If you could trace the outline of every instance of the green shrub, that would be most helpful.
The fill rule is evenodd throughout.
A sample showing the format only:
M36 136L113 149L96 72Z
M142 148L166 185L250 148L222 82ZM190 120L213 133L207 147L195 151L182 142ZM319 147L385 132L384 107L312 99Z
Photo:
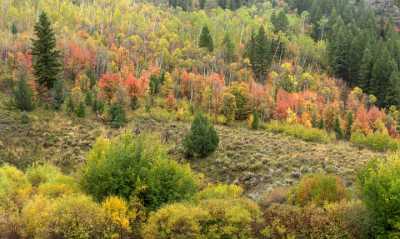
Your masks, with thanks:
M223 106L222 110L223 114L225 117L228 124L234 121L235 120L236 110L236 100L234 95L229 93L225 93L223 97Z
M81 101L76 109L75 113L77 117L82 118L84 118L86 114L86 108L85 103Z
M23 111L31 111L34 109L32 88L31 90L30 86L27 83L25 76L21 76L18 81L16 87L14 91L14 103L17 108Z
M127 200L134 196L139 198L146 208L151 209L155 209L165 203L189 199L197 191L197 183L195 176L187 166L181 166L174 162L167 159L166 153L155 139L145 136L135 137L129 134L126 134L112 140L99 139L88 155L86 163L82 170L82 178L81 182L84 189L99 201L111 195L117 195Z
M214 152L217 148L219 143L219 138L216 131L213 126L203 114L197 113L192 123L190 131L184 139L183 143L185 150L186 154L190 156L197 155L195 156L205 157L209 155Z
M65 92L64 87L63 80L57 80L55 83L53 91L52 89L53 105L54 109L59 110L64 102L65 98Z
M111 105L108 112L110 122L112 127L115 128L119 128L123 126L126 122L126 116L125 111L122 105L118 103L115 103Z
M342 200L348 198L347 190L343 182L339 177L331 175L314 174L312 175L308 175L302 178L297 186L294 187L292 193L291 191L290 200L297 205L304 206L310 204L314 204L320 206L326 203L337 202Z
M89 106L93 105L93 92L89 90L89 92L88 90L85 94L85 103L88 107Z
M389 156L385 159L375 160L369 163L359 174L358 180L361 192L362 199L370 212L374 224L373 228L374 238L397 238L400 234L400 180L400 155L398 153Z
M367 147L367 148L379 151L395 151L399 149L400 147L400 141L391 137L391 136L386 133L375 132L366 136L364 134L357 132L356 132L351 135L351 137L350 141L354 144L361 147Z
M290 125L292 124L283 123L276 121L272 121L272 122L266 125L266 129L274 133L282 133L287 135L290 136L301 139L305 141L313 142L326 143L330 142L332 138L326 131L319 129L312 128L308 128L302 125L298 124Z

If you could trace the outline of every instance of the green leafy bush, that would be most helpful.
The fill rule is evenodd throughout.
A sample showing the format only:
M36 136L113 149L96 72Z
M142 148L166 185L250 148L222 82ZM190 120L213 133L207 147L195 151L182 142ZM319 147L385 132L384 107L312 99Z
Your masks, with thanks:
M375 160L369 163L360 173L358 178L362 199L370 212L374 223L373 232L375 238L397 238L400 234L400 180L400 155L398 153L389 156L385 159Z
M183 143L185 150L186 154L190 156L196 155L197 156L204 157L208 156L216 150L218 146L219 142L219 138L216 131L213 126L203 114L197 113L192 124L190 131L184 139Z
M146 208L151 210L159 207L165 203L179 201L189 199L197 190L197 181L195 177L188 166L182 166L168 159L165 152L160 145L155 139L145 136L135 137L129 134L126 134L112 140L99 139L88 155L86 163L82 171L82 178L81 182L84 189L99 201L111 195L116 195L128 200L134 196L139 198Z
M304 206L309 204L313 204L321 206L326 203L335 202L348 198L348 193L343 182L339 177L331 175L314 174L312 175L308 175L302 178L297 186L295 186L290 196L290 200L297 205Z
M356 132L351 135L351 137L350 141L354 144L361 147L366 147L374 150L381 151L395 151L399 149L400 147L400 141L391 137L391 136L386 133L375 132L366 136L364 134L357 132Z
M326 131L319 129L312 128L308 128L302 125L298 124L292 124L282 123L277 121L273 121L266 125L266 129L274 133L281 133L301 139L305 141L313 142L326 143L330 142L332 138Z
M84 102L82 100L78 105L75 112L76 116L80 118L84 118L86 114L86 107Z

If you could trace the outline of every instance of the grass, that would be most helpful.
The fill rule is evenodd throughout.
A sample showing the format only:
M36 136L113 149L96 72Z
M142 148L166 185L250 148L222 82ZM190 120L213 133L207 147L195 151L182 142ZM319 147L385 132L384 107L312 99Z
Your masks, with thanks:
M265 126L266 130L267 130L274 133L281 133L309 142L328 143L332 141L333 137L330 135L324 130L312 128L308 128L302 125L298 124L289 124L276 121L272 121Z

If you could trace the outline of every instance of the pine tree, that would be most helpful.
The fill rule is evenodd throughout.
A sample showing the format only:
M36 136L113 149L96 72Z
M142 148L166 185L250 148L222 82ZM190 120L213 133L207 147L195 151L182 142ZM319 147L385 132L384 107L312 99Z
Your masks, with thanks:
M214 48L213 41L212 37L211 36L207 25L205 25L202 29L200 36L199 42L199 46L200 48L204 48L208 49L209 52L212 52Z
M271 23L273 24L275 32L280 32L278 31L285 32L286 32L288 28L289 24L288 18L287 17L284 11L280 11L277 16L275 12L271 15Z
M199 0L199 5L200 9L204 9L207 1L205 0Z
M369 92L371 91L370 87L371 71L371 70L373 66L373 56L371 50L367 47L364 51L359 70L357 85L360 87L365 91L363 92Z
M396 107L400 106L400 74L398 70L394 71L393 71L390 77L388 91L386 92L385 101L385 105L392 106L390 105L398 106Z
M389 88L389 81L392 73L397 70L397 66L394 60L390 54L387 48L383 43L381 48L380 53L377 58L372 69L372 73L371 74L372 78L371 83L371 92L367 93L375 95L378 99L377 105L381 107L385 106L386 93L388 92Z
M218 0L218 4L222 9L226 9L227 7L227 0Z
M334 125L334 129L336 136L337 139L342 139L344 136L342 129L340 125L340 121L339 117L336 117Z
M217 149L219 143L219 139L216 131L213 126L203 114L197 113L191 126L190 132L186 136L184 139L183 144L187 155L192 156L197 155L201 157L206 157L212 153Z
M14 91L14 100L15 106L19 109L23 111L31 111L34 109L33 100L33 95L32 90L27 83L25 75L21 75L18 80L16 88Z
M230 63L234 61L235 57L235 46L229 34L227 33L226 33L223 40L223 46L224 50L223 52L224 56L224 60L226 63Z
M272 61L272 56L273 58L271 47L271 42L267 38L264 28L261 26L258 31L257 35L252 34L251 38L247 45L246 55L250 60L251 66L254 74L256 78L259 82L264 82L268 70L271 65Z
M32 42L33 48L32 46L33 63L34 73L37 79L38 85L47 89L48 90L53 88L60 74L61 65L59 61L60 54L56 47L56 42L55 35L51 26L50 21L47 16L44 12L40 15L39 19L34 28L37 39L33 39Z
M18 33L18 29L16 24L15 23L14 21L11 26L11 30L10 28L12 34L15 35L19 34Z
M346 128L344 134L345 134L345 138L348 140L350 140L352 131L353 121L354 121L353 118L353 114L351 111L347 113L347 117Z

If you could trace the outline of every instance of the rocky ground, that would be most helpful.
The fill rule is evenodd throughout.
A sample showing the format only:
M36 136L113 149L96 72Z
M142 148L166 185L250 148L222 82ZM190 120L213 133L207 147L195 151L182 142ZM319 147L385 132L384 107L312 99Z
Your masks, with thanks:
M98 136L110 137L125 131L134 131L137 127L143 132L151 132L159 134L162 139L165 134L169 134L167 148L171 157L179 161L191 163L193 169L204 174L211 181L218 182L237 183L244 187L250 197L259 198L274 187L293 185L303 174L319 172L336 174L342 176L347 184L351 186L354 181L357 170L370 159L380 154L364 149L359 149L344 142L336 142L329 144L311 143L281 135L277 135L261 130L255 131L240 127L216 126L221 140L219 148L215 154L205 159L186 160L183 156L180 141L189 128L189 124L181 122L160 122L150 118L142 117L133 117L125 128L118 130L112 129L90 117L85 119L73 119L62 113L53 113L42 109L26 115L3 107L0 110L0 162L14 164L22 168L36 162L50 161L57 165L67 172L72 172L84 161L85 155Z

